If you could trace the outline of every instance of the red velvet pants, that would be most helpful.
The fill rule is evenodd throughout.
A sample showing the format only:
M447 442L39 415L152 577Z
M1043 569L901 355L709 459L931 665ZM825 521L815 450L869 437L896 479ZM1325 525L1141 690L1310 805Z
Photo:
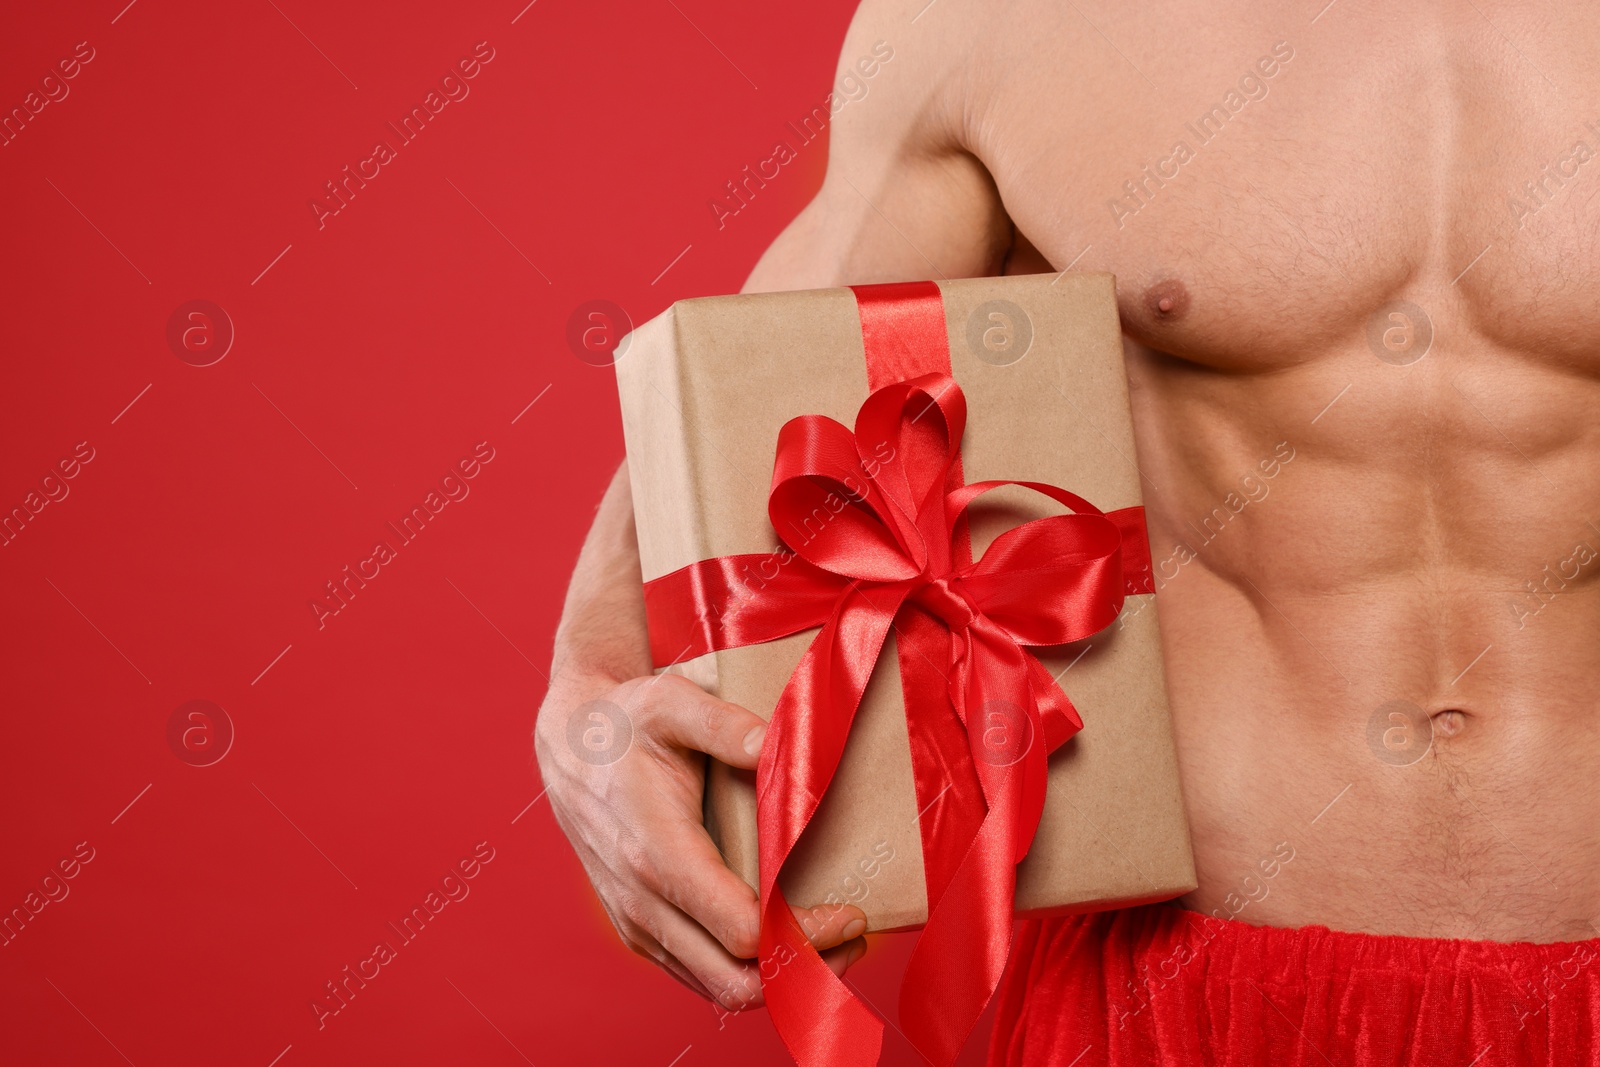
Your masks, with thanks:
M1336 932L1322 927L1275 929L1222 920L1165 904L1092 915L1022 922L1001 990L989 1056L990 1067L1255 1067L1351 1067L1370 1064L1445 1067L1600 1064L1600 939L1551 945L1377 936Z

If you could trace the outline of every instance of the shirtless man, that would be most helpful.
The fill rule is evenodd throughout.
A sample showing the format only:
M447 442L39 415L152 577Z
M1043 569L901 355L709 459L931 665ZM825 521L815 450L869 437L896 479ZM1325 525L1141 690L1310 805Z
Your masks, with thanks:
M824 188L758 262L748 291L1069 269L1115 272L1152 544L1172 707L1200 887L1179 904L1022 926L991 1052L995 1063L1093 1063L1280 1062L1588 1062L1600 1037L1600 906L1600 639L1600 199L1600 22L1578 5L1411 5L1351 0L1271 8L1235 3L1144 5L954 0L866 0L844 41L841 74L885 40L895 56L835 122ZM645 689L649 670L626 466L607 492L573 578L536 739L552 803L625 941L698 990L739 1005L750 986L757 917L755 895L723 867L700 826L699 752L754 767L760 720L675 678ZM643 758L595 768L564 743L567 714L595 697L629 707ZM817 936L837 967L860 952L848 911ZM1228 500L1229 520L1213 535L1199 524Z

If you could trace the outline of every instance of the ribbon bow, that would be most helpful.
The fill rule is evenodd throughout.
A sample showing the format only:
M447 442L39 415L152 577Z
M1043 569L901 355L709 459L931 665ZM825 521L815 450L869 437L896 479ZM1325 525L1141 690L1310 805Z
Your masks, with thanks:
M801 1067L876 1063L883 1026L814 951L777 884L783 866L833 778L865 687L892 627L897 637L925 870L929 915L902 983L900 1013L906 1036L937 1066L952 1063L997 986L1009 951L1016 864L1027 854L1045 803L1047 756L1083 725L1071 703L1029 648L1086 639L1116 619L1126 593L1151 592L1142 507L1107 514L1077 495L1044 483L1000 480L963 484L959 452L966 419L966 399L950 374L936 371L889 383L868 396L852 430L825 416L792 419L780 430L768 509L772 524L792 553L756 593L740 580L759 555L704 560L645 585L653 654L659 665L820 627L774 709L757 772L762 974L769 1014ZM998 536L979 560L971 560L966 511L978 497L1002 485L1024 485L1075 512L1030 521Z

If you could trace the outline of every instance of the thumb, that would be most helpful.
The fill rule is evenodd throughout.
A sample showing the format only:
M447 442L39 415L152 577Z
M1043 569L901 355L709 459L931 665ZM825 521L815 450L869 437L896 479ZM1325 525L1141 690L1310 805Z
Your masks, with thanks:
M844 903L840 904L823 904L807 909L791 906L792 911L802 930L811 942L819 951L829 949L857 938L865 933L867 925L864 912L853 904Z
M767 727L763 720L748 709L713 696L686 679L676 675L661 675L642 682L636 691L639 710L636 714L648 722L657 740L705 753L730 766L753 769L757 765Z

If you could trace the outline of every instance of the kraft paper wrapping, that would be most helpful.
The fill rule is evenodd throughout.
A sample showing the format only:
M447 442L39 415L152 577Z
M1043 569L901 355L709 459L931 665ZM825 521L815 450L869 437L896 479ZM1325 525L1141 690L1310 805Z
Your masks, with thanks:
M704 558L778 549L766 507L777 433L787 419L814 412L850 425L868 392L858 314L849 289L699 298L681 301L631 334L616 365L644 580L648 581ZM1019 915L1090 911L1170 899L1196 887L1167 702L1154 596L1129 597L1120 620L1089 640L1037 652L1079 709L1085 728L1051 757L1046 808L1030 853L1019 869L1016 902ZM1080 494L1107 512L1142 502L1112 275L1086 273L943 281L953 375L965 393L969 411L962 456L967 482L999 478L1048 482ZM848 900L863 908L872 931L916 927L926 919L926 894L897 654L892 633L866 692L836 777L787 865L782 885L791 904L803 907ZM714 653L673 668L715 694L768 718L815 630L777 641ZM707 827L729 866L753 886L758 884L754 774L709 761L705 810ZM983 497L971 511L974 557L1005 529L1064 509L1030 491L1010 486Z

